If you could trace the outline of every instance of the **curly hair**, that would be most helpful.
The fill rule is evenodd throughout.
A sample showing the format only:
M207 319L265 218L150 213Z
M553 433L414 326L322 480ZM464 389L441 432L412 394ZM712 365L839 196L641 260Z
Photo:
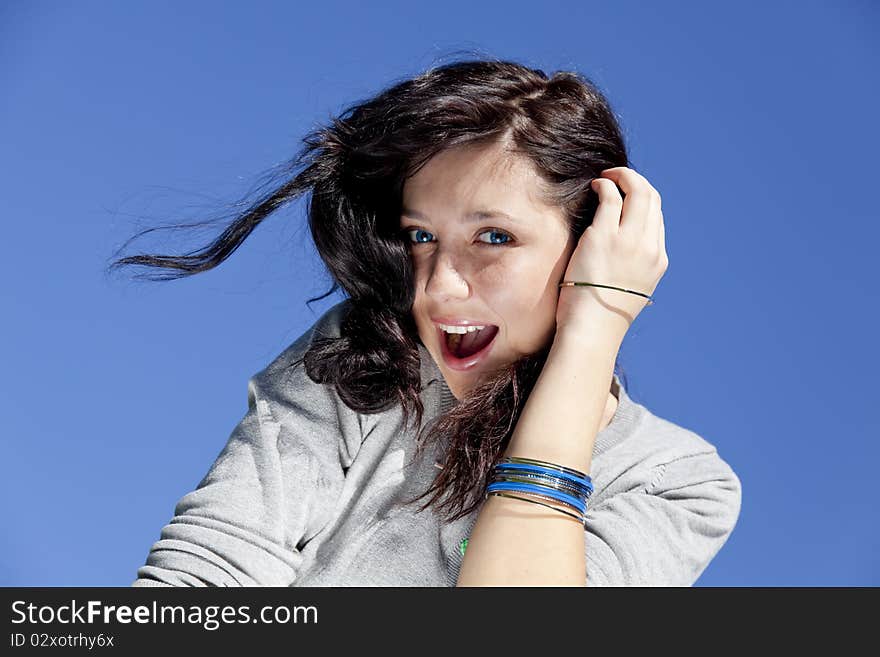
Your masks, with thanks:
M229 257L268 215L299 196L311 191L307 222L318 253L333 279L331 289L307 303L325 298L342 287L351 302L338 338L318 338L294 367L304 363L308 376L317 383L332 385L346 405L360 413L376 413L400 403L406 423L423 424L417 327L411 315L415 292L410 246L399 230L403 184L433 156L452 146L503 143L508 151L529 158L539 175L541 200L562 208L571 233L578 239L593 219L599 200L589 183L607 168L630 165L620 126L607 100L592 81L577 72L562 71L549 75L519 63L489 59L470 59L433 67L415 77L392 85L368 100L352 105L306 136L301 151L277 172L282 180L236 216L221 234L200 250L180 256L136 254L114 261L108 269L134 264L164 271L149 280L172 280L212 269ZM501 458L524 405L548 357L549 347L500 369L418 432L420 449L430 440L446 444L444 463L431 487L412 502L428 497L422 508L433 505L451 521L469 513L482 502L492 467ZM622 371L617 357L614 373Z

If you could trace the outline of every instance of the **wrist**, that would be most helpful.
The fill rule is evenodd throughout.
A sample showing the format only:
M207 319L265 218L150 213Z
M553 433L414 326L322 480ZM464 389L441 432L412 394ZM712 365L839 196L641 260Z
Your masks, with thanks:
M606 334L617 334L621 341L637 316L646 305L645 299L621 290L606 290L594 287L573 287L567 286L560 289L557 305L557 330L590 334L601 331Z
M575 308L570 308L564 317L557 316L556 336L561 340L587 341L620 345L631 324L629 316L614 308L603 305L597 301L593 302L585 299Z
M600 322L592 322L581 324L570 323L557 328L552 345L552 351L564 355L566 360L587 363L593 366L601 362L607 361L612 367L622 344L625 333Z

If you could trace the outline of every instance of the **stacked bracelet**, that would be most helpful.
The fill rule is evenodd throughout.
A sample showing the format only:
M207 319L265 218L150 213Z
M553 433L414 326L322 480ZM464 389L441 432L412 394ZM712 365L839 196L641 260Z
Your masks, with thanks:
M506 457L494 467L491 481L487 487L486 496L495 495L517 499L543 505L575 518L583 524L586 518L587 501L593 492L593 485L589 476L576 470L551 463L518 457ZM527 497L510 494L521 493Z

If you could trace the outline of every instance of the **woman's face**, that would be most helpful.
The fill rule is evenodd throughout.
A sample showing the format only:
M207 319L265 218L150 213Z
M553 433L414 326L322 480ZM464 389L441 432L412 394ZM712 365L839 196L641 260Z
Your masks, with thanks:
M405 181L400 226L410 243L416 288L412 312L421 341L436 362L452 393L460 400L485 374L548 346L555 333L558 289L576 242L569 231L561 209L543 204L537 197L539 179L527 158L503 154L499 145L454 147L437 154L414 176ZM460 359L451 353L441 326L486 326L485 330L461 336Z

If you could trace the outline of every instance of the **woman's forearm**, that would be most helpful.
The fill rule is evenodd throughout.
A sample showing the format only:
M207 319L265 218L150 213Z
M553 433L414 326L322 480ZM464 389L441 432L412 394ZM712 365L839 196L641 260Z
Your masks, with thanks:
M615 360L624 334L609 326L607 330L599 329L590 332L558 330L546 362L524 407L504 455L542 460L590 474L593 447L611 386ZM586 568L584 527L579 521L558 511L522 500L490 495L484 503L470 536L458 579L457 586L586 585Z

